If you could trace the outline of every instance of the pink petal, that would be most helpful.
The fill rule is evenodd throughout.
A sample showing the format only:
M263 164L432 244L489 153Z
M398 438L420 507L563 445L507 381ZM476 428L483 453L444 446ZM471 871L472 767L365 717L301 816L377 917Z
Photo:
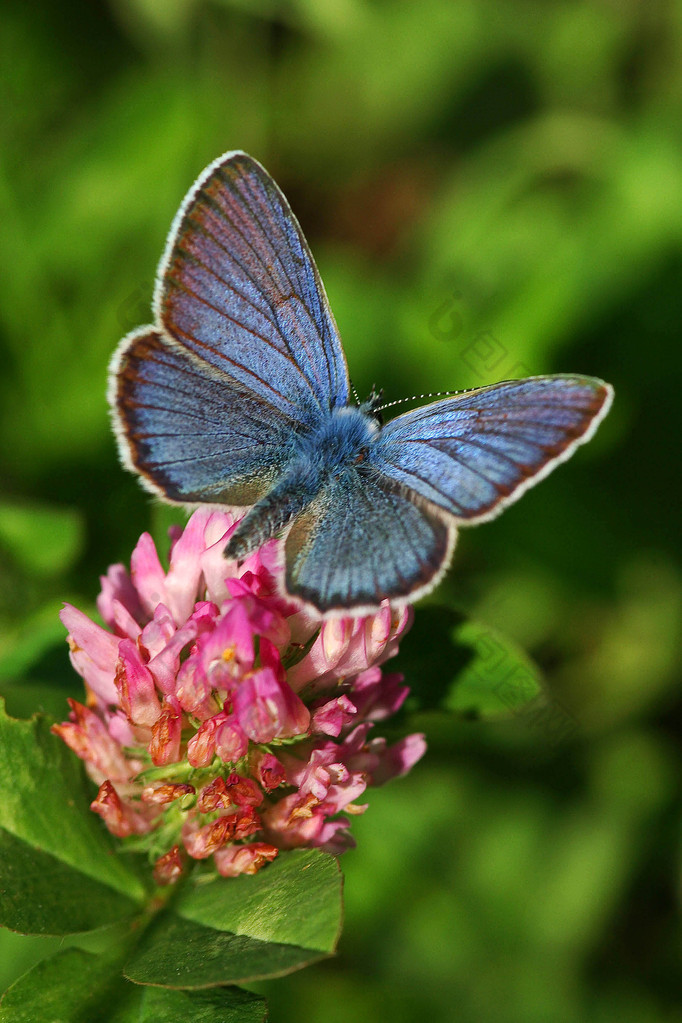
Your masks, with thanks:
M273 644L279 648L286 646L290 640L290 630L284 617L280 614L271 598L262 599L254 595L242 581L237 579L227 579L227 586L232 598L231 609L239 608L241 613L248 620L252 634L267 638Z
M179 845L174 845L169 851L157 859L154 866L153 876L157 885L164 885L174 883L181 877L184 871L184 861Z
M324 812L313 796L301 797L298 792L284 797L267 809L262 817L266 837L280 848L285 849L314 844L324 825Z
M187 757L190 764L196 768L209 766L216 752L215 743L215 738L218 728L229 716L227 712L223 711L204 721L196 733L189 741L187 747Z
M103 712L106 727L111 737L121 746L125 747L135 745L136 741L136 732L131 725L130 721L121 709L117 709L112 712L106 708Z
M153 763L157 766L178 762L180 758L180 749L182 722L180 708L165 700L160 714L152 728L152 738L148 748Z
M177 682L177 675L180 664L180 657L185 647L195 639L199 631L199 622L191 619L169 637L164 647L157 652L148 662L148 667L161 691L167 695L175 694Z
M118 837L128 837L134 834L144 834L152 829L153 821L134 811L131 807L122 801L111 782L107 780L103 782L99 789L97 796L91 804L90 808L101 816L110 832Z
M165 584L165 576L152 537L147 533L143 533L140 538L131 556L131 578L139 597L142 608L146 615L151 617L160 603L167 603Z
M291 668L288 675L289 684L297 691L310 682L315 682L315 692L334 672L334 677L360 671L368 666L366 662L348 656L352 641L359 631L364 630L364 619L336 618L323 622L317 639L306 656Z
M256 807L262 804L265 795L252 779L233 773L225 781L226 789L235 805L240 806L249 806Z
M138 595L127 571L122 564L114 564L109 567L106 576L100 576L101 592L97 600L97 607L100 614L109 627L115 629L117 618L121 611L115 612L114 604L125 611L127 618L132 620L136 625L143 620L143 614ZM129 635L127 631L121 634Z
M278 849L274 846L264 842L255 842L247 845L239 846L232 845L218 850L214 857L217 869L223 877L236 877L242 874L252 875L256 873L267 863L272 861L278 854Z
M206 550L211 549L221 543L226 545L230 535L236 525L237 520L234 512L229 510L215 511L210 512L206 522L204 531ZM228 564L227 559L223 559L225 563Z
M228 809L234 804L228 790L224 779L220 775L201 790L197 802L197 809L202 813L208 813L218 809Z
M194 655L190 655L180 667L176 679L175 694L181 706L186 712L194 714L202 708L208 706L208 701L211 691L211 687L202 666L200 659ZM206 715L201 712L198 716L203 719Z
M227 560L223 553L235 525L233 518L230 514L218 513L213 513L206 526L205 533L206 550L201 556L201 566L206 587L207 597L219 605L230 595L226 583L227 578L235 574L236 568L236 562Z
M250 766L252 772L263 789L269 793L286 782L286 776L284 766L273 754L258 750L254 750L250 757Z
M127 781L131 775L130 767L119 744L112 738L104 724L93 710L69 698L68 702L71 708L70 721L53 725L51 731L59 736L82 759L86 762L93 773L101 779L108 778L121 782Z
M286 683L280 683L271 668L265 668L254 672L245 679L238 688L234 696L234 711L244 731L254 742L269 743L275 738L289 738L307 731L310 719L309 711L302 702L291 690Z
M154 610L152 618L143 628L140 638L140 646L146 654L149 661L164 649L175 633L176 627L171 614L163 603L158 603Z
M342 729L351 723L353 716L357 714L356 706L345 694L318 707L313 713L311 721L311 733L322 733L336 737L341 733Z
M118 654L119 638L92 622L85 614L67 603L60 613L60 619L69 632L70 659L74 667L103 704L116 704L117 696L114 678Z
M155 723L161 711L161 706L156 691L152 674L143 663L137 646L129 639L122 639L119 645L119 657L115 679L120 699L121 707L134 724L150 727Z
M174 545L171 553L169 570L165 580L166 601L177 625L182 625L190 616L199 592L202 575L201 556L205 549L205 529L211 513L204 509L199 509L192 514L187 524Z
M419 761L426 751L427 745L423 734L417 733L407 736L395 744L387 748L380 760L379 766L372 773L372 784L378 786L393 778L406 774Z
M195 819L190 819L182 826L182 840L189 855L196 859L206 859L233 837L237 818L236 813L220 817L216 820L200 827Z
M246 754L248 747L248 738L235 716L230 714L219 726L215 734L215 751L224 763L235 763Z
M230 687L233 680L238 678L254 665L254 638L257 631L249 618L246 607L237 602L229 602L223 605L223 612L213 631L204 638L198 647L207 674L215 687Z
M185 783L179 784L168 783L166 784L153 784L145 786L142 791L140 797L142 802L157 805L165 805L176 800L186 795L192 795L195 791L194 786Z
M338 856L357 845L355 840L348 830L350 823L348 819L343 817L332 821L325 821L316 838L314 845L331 855Z
M136 641L140 635L142 630L136 619L130 613L123 603L118 600L112 599L109 611L112 621L108 622L118 636L129 638Z
M249 805L239 806L236 814L237 818L235 826L234 835L235 840L241 840L253 834L262 828L262 822L260 817L253 806Z
M409 693L409 688L402 685L403 676L399 674L383 675L379 667L373 667L357 676L353 682L350 697L357 710L360 717L365 720L376 721L385 719L398 711L404 702Z

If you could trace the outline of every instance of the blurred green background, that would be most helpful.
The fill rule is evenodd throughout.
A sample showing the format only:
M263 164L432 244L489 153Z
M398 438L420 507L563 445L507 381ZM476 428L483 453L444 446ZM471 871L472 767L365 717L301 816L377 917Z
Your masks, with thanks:
M149 319L152 279L178 201L205 164L227 149L244 148L262 161L284 189L312 245L341 330L354 383L363 396L376 380L391 398L549 371L594 373L616 385L617 402L593 443L499 520L463 535L441 598L521 643L546 673L550 715L519 714L505 724L429 722L430 754L407 779L372 794L368 813L353 824L359 847L343 857L348 913L337 959L266 985L273 1021L421 1020L505 1023L680 1020L680 738L682 715L678 641L682 601L679 516L682 274L682 4L673 0L496 0L60 0L4 0L0 60L0 344L0 683L14 714L40 706L56 715L81 686L70 668L56 611L64 598L90 608L107 564L128 558L135 539L154 517L150 500L118 465L104 398L107 361L121 334ZM48 949L48 942L1 935L2 987Z

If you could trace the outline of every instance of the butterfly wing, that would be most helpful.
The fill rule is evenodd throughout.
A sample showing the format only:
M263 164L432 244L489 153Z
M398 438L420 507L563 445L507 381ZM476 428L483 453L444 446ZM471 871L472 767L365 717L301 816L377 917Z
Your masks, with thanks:
M266 491L294 430L309 429L348 401L349 387L344 355L324 289L301 229L277 185L257 162L243 153L230 153L211 164L192 187L174 220L158 275L154 301L156 324L125 337L112 361L110 395L122 455L127 465L140 473L149 488L173 500L251 503Z
M493 517L570 456L577 446L589 440L611 405L612 393L610 386L593 377L557 375L506 382L470 391L409 412L384 425L371 452L371 463L381 472L464 523L476 523Z
M319 274L302 232L281 190L258 162L243 153L231 153L210 165L188 193L175 219L160 267L154 309L166 332L185 345L188 350L267 401L276 404L284 414L306 426L328 412L332 406L347 404L349 389L345 357Z
M114 423L126 467L140 474L147 488L171 501L191 503L207 502L240 506L253 503L269 490L290 443L295 424L275 407L243 388L154 329L144 328L126 340L126 345L118 355L110 386L110 402L118 412Z
M388 423L376 436L359 466L351 466L328 481L315 501L295 521L285 540L286 590L324 612L374 609L383 600L413 600L434 587L447 567L454 544L457 522L473 523L494 516L590 437L610 406L611 388L596 379L574 376L554 376L507 382L473 391L410 412Z
M351 466L330 478L314 501L296 518L285 539L285 586L288 593L314 606L321 613L375 610L383 600L389 598L394 602L415 598L433 587L449 564L455 540L455 528L432 508L418 505L396 482L370 468Z

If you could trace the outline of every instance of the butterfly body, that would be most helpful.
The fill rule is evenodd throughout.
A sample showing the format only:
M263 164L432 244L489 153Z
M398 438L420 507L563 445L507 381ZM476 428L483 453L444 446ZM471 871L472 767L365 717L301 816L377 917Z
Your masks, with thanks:
M326 615L366 613L388 600L394 603L414 600L437 584L450 562L458 526L491 519L590 438L611 404L612 389L597 378L560 374L506 382L454 395L408 412L382 425L377 394L360 406L353 405L343 351L319 275L297 221L275 183L258 163L244 153L230 153L211 164L191 189L176 216L160 266L154 300L156 322L125 337L112 360L110 398L123 462L155 493L175 503L231 505L247 509L226 547L226 557L243 558L274 535L282 537L285 594Z
M371 444L379 429L376 419L362 407L347 406L333 409L316 427L295 437L288 464L282 476L273 487L246 515L231 538L225 553L229 557L244 558L264 542L278 534L300 512L315 499L332 478L339 480L344 476L363 471L363 466L369 455Z

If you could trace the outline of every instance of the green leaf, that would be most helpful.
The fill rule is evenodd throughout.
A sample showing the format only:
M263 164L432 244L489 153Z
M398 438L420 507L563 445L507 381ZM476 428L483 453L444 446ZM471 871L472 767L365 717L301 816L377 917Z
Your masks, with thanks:
M232 880L218 879L207 884L189 887L182 892L169 913L161 916L144 936L124 969L126 976L139 983L188 988L237 983L285 974L333 953L340 932L342 879L336 858L314 850L298 850L284 854L253 877L243 876Z
M23 933L59 935L94 929L130 916L144 895L144 886L129 861L121 856L110 837L88 807L92 798L80 764L66 746L49 731L49 721L39 716L24 722L9 717L0 703L0 831L0 924Z
M0 501L0 544L8 548L15 558L28 573L43 576L55 575L71 566L80 552L84 536L83 524L80 514L73 509L42 505L21 505Z
M265 1000L259 996L235 987L227 987L212 991L178 991L150 988L140 990L140 1012L136 1017L130 1017L131 1023L186 1023L190 1020L194 1023L262 1023L267 1017Z
M453 639L457 645L471 651L472 655L452 684L443 705L445 709L481 716L498 716L518 712L542 693L539 671L521 649L511 640L485 625L469 620L455 627Z
M265 1018L265 1001L258 996L232 987L206 992L184 992L137 987L120 975L120 962L109 956L97 956L79 949L71 948L41 962L15 982L5 993L0 1004L0 1023L89 1023L94 1020L105 1020L109 1023L196 1023L261 1023Z
M120 975L120 965L105 956L96 956L78 949L70 948L40 962L10 986L0 1001L0 1023L74 1023L82 1021L109 1018L108 1009L123 1000L128 987L134 995L134 990Z
M419 710L432 710L438 708L473 717L498 717L516 713L543 694L539 671L517 644L486 625L465 619L457 612L445 607L436 606L419 609L413 627L402 641L394 666L405 674L406 681L412 688L412 706Z

